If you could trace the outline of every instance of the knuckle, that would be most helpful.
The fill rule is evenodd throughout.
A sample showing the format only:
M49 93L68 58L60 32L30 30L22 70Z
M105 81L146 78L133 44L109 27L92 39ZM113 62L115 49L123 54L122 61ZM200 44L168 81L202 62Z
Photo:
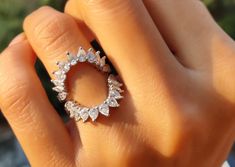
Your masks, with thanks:
M0 92L1 96L0 98L2 103L4 102L3 106L5 110L10 110L15 107L21 109L21 111L24 107L25 105L26 107L29 100L28 97L28 93L31 91L30 84L26 82L21 78L16 76L17 75L12 75L8 76L4 75L3 79L0 80ZM2 74L0 71L0 76L2 76ZM3 96L5 97L2 97Z
M2 81L0 84L0 91L1 95L0 99L3 112L7 118L11 123L11 125L14 129L23 130L25 126L23 125L29 124L29 123L33 121L30 121L32 112L28 112L30 109L31 105L31 101L29 95L28 95L30 91L32 91L30 88L29 83L24 82L17 80L19 79L11 76L9 77L12 79L5 79L6 84L2 84ZM17 82L12 82L15 80Z
M112 17L113 14L118 15L118 13L123 12L125 12L131 8L135 4L139 2L139 0L128 0L124 1L118 0L109 1L105 0L85 0L85 9L86 7L89 11L89 13L98 14L103 17Z
M12 108L12 106L19 108L24 108L24 106L27 106L27 102L29 101L28 97L28 93L32 91L31 87L32 87L30 82L27 81L29 80L27 76L24 72L17 73L17 67L13 68L9 65L8 66L9 62L7 59L11 59L8 57L6 57L5 61L0 61L0 102L3 107L3 108L8 110ZM4 63L6 64L1 64Z
M41 46L45 48L43 49L47 49L49 47L50 47L56 43L57 43L58 39L62 38L67 31L65 27L65 26L62 25L67 23L66 19L63 19L65 18L58 15L54 15L56 16L51 17L44 21L38 24L35 28L33 33L36 35L37 35L38 41L40 41L40 43L44 45Z
M76 166L72 163L74 163L73 160L72 160L66 156L62 155L64 156L61 156L61 152L59 152L53 147L52 147L49 155L46 160L43 164L46 166L53 166L68 167L72 167Z
M35 121L34 120L36 112L29 112L32 111L32 107L33 105L31 99L32 86L30 82L26 82L29 80L27 78L13 74L14 75L7 75L7 77L4 73L4 80L2 76L2 72L0 69L0 104L3 112L7 119L10 123L13 129L20 131L26 132L30 132L34 128L26 129L28 127L34 127L33 125Z
M50 10L50 7L46 6L42 6L44 7L41 7L27 16L25 18L23 22L24 27L28 27L26 26L31 25L32 21L34 24L34 22L38 22L37 20L43 19L40 17L43 17L47 10Z
M118 4L122 4L126 2L130 2L134 0L126 0L125 2L120 0L106 1L108 0L85 0L85 2L87 6L96 7L108 7L112 6L112 7Z
M37 13L36 14L34 13L29 16L25 20L25 28L30 27L31 33L35 41L35 42L39 44L43 50L52 51L54 51L56 47L57 48L59 43L62 43L67 40L69 31L68 27L76 27L75 21L70 17L67 15L53 10L48 7L44 7L35 12ZM30 24L30 26L26 25Z

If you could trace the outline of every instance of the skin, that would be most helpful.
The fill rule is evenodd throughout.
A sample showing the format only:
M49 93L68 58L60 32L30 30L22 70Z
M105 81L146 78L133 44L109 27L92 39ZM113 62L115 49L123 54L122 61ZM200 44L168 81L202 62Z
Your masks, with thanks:
M48 7L43 7L30 14L24 21L24 33L14 39L10 45L0 55L0 107L20 142L32 166L86 166L124 166L199 167L219 167L227 157L235 138L235 67L235 46L233 40L220 29L201 2L184 0L177 2L173 0L162 1L146 0L115 0L111 1L99 0L69 0L66 6L65 14ZM119 109L112 110L109 118L101 117L94 123L89 122L85 123L70 121L66 126L49 102L34 69L36 55L40 58L50 74L56 69L55 61L65 60L65 50L75 52L80 45L86 48L91 47L89 43L93 38L97 38L125 84L125 98L121 101ZM102 101L106 94L106 76L102 75L89 65L79 65L69 74L68 81L69 89L72 97L81 103L89 106Z

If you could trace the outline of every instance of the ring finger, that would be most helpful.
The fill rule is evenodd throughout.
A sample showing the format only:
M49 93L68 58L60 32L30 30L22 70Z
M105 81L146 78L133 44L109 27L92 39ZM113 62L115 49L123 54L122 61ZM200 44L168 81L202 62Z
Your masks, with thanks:
M29 40L36 53L43 63L53 79L52 73L58 69L56 62L66 60L66 51L77 53L79 46L83 46L85 50L91 47L89 43L80 30L77 26L73 19L69 16L60 12L56 11L49 7L42 7L28 16L25 20L24 25L24 29ZM99 73L95 70L89 66L85 65L81 68L81 64L77 68L80 70L70 70L74 74L68 78L68 82L69 88L74 88L70 91L72 96L82 104L90 106L93 103L97 103L104 98L105 93L105 85L105 81L104 76ZM94 92L99 88L100 92L97 94L95 99L90 97L96 93ZM79 77L79 83L76 82ZM92 99L94 101L86 100L88 99ZM91 89L87 89L88 86ZM95 85L91 83L96 83Z

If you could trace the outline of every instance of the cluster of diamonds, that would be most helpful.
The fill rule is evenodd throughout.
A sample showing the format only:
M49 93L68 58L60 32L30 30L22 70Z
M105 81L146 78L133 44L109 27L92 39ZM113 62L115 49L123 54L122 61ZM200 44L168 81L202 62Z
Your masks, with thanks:
M53 73L56 78L50 81L54 84L53 90L58 93L57 98L62 102L66 101L65 106L66 111L71 115L69 116L77 121L82 120L83 122L87 121L89 116L93 122L99 117L99 113L105 116L109 116L110 111L110 107L119 107L119 104L117 100L124 97L120 94L124 91L121 89L122 83L121 84L113 74L109 74L108 81L108 95L102 104L96 106L90 107L86 107L81 105L73 100L67 100L68 94L65 84L67 74L70 70L72 66L74 66L78 63L82 63L87 62L92 64L96 66L98 70L106 73L110 73L110 68L108 64L106 64L106 57L100 57L100 52L98 51L94 53L94 50L91 48L86 52L81 46L78 51L77 55L73 55L67 51L67 61L61 62L63 61L57 62L58 70Z

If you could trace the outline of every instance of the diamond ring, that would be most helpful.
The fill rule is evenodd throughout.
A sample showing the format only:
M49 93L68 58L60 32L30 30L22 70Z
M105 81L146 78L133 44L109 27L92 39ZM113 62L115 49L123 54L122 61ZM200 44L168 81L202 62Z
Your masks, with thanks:
M109 116L110 112L110 107L119 107L118 100L124 97L120 94L124 91L121 88L123 84L119 82L115 76L111 74L110 66L106 62L106 56L100 57L100 52L98 51L94 53L94 51L91 47L87 52L81 47L80 47L76 56L68 52L67 53L67 61L63 62L61 61L56 63L58 67L58 71L52 72L56 79L50 81L55 85L52 89L58 93L57 97L61 102L65 102L65 110L69 113L71 118L74 118L77 122L81 119L84 123L90 117L92 121L95 121L98 117L100 113L105 116ZM78 63L84 63L86 62L94 65L99 71L110 74L109 75L107 83L108 87L108 94L106 99L100 104L95 106L89 107L84 106L73 100L68 98L68 94L65 82L67 77L66 75L70 70L74 66Z

